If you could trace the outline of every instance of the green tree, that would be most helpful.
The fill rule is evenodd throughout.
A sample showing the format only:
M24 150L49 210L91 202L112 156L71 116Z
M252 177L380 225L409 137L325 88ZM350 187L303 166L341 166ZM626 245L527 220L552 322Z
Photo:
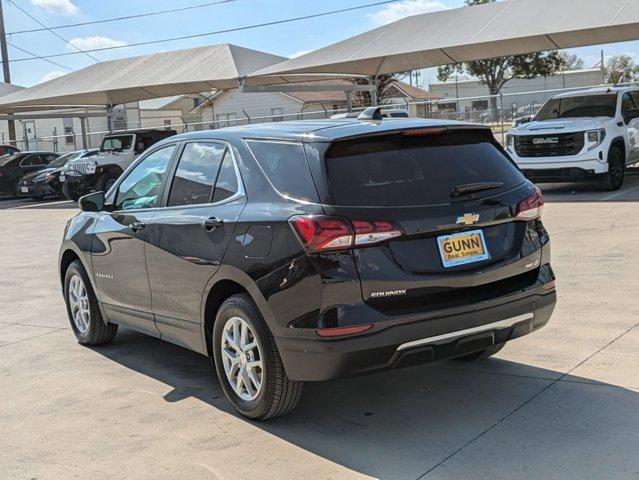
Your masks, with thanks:
M383 99L384 93L391 84L400 76L405 74L401 72L396 74L385 74L377 76L377 97L379 103ZM371 106L371 99L370 92L357 92L354 96L354 102L355 106L360 107ZM369 80L362 78L355 78L350 81L358 85L369 85Z
M637 74L639 74L639 67L636 66L631 56L623 54L611 57L608 61L605 68L606 77L610 83L615 84L632 82Z
M561 65L559 70L563 71L574 70L580 70L585 68L585 62L580 58L576 55L563 51L558 53Z
M551 51L520 55L507 56L484 60L473 61L460 64L443 66L438 68L438 80L446 81L456 74L466 73L478 79L487 86L490 95L494 96L499 95L504 85L513 78L533 78L537 76L549 76L561 70L563 63L558 51ZM498 119L497 98L491 97L491 108L493 121ZM466 5L470 7L480 4L491 3L496 0L466 0Z

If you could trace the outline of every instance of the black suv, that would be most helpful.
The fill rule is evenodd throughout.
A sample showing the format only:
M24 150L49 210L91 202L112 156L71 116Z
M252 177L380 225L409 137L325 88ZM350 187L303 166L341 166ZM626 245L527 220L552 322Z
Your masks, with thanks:
M452 357L470 361L494 355L507 341L530 333L548 323L556 302L554 275L550 265L549 237L540 219L543 203L541 192L523 176L486 127L464 123L414 120L367 121L350 119L254 125L179 135L160 142L143 154L105 195L100 191L80 198L81 213L68 222L59 258L60 275L73 331L81 344L95 345L112 341L120 324L213 357L219 380L229 400L243 416L264 419L288 413L299 401L303 381L320 381Z

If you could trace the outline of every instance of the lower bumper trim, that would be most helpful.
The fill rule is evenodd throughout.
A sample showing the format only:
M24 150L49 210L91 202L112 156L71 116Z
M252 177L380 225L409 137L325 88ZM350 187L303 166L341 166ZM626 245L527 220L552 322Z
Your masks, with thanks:
M397 350L400 351L417 347L441 343L446 343L456 339L479 333L487 332L493 330L497 330L511 328L517 324L527 321L534 322L534 313L529 313L487 324L434 336L405 343L398 346Z

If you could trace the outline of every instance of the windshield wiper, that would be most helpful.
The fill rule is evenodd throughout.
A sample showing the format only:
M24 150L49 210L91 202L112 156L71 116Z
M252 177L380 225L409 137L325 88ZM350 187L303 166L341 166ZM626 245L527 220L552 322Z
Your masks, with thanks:
M483 191L497 189L503 187L505 183L499 182L482 182L480 183L473 183L461 185L456 187L451 191L450 196L453 198L455 198Z

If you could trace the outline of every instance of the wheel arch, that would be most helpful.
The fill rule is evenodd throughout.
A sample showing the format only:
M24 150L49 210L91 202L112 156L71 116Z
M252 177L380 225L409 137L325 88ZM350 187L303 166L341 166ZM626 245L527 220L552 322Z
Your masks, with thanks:
M614 146L615 147L620 149L624 156L624 162L626 159L626 146L625 141L623 137L615 137L611 142L611 147L610 145L611 150Z
M64 285L65 276L68 268L73 262L77 260L82 261L79 255L73 250L73 249L69 248L64 251L60 257L59 268L60 280L62 285ZM85 264L85 270L87 270Z
M202 333L208 354L212 359L211 343L213 327L218 310L226 299L233 295L241 293L245 293L251 297L265 320L272 333L273 331L273 316L269 306L261 292L250 277L240 270L229 266L222 266L211 279L207 285L203 296L201 308L202 314Z

